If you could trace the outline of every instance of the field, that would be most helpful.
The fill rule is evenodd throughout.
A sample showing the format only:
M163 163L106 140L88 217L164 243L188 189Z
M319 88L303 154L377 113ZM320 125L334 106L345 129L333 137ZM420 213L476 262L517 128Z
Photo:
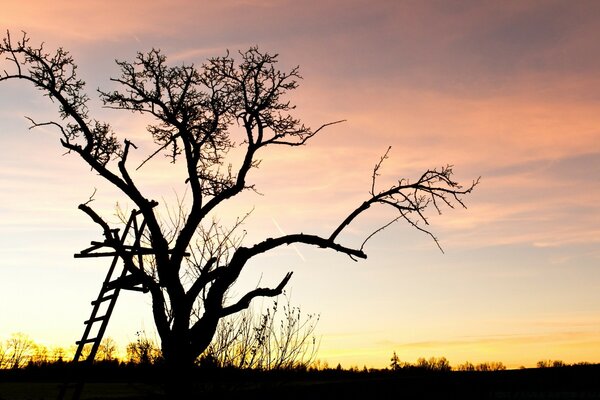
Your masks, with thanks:
M230 370L195 370L186 385L187 398L217 399L271 398L294 399L531 399L600 399L600 365L559 368L528 369L490 372L436 372L415 370L394 372L387 371L359 372L329 370L308 372L287 371L269 372ZM83 390L82 399L167 399L164 380L165 372L158 368L128 368L117 367L91 370ZM55 399L64 377L73 372L66 369L37 369L0 372L0 400L31 400Z

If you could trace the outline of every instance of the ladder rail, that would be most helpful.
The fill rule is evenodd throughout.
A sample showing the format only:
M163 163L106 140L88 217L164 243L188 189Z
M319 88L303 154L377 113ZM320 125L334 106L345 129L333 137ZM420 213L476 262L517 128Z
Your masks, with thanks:
M90 317L87 321L98 321L102 323L99 331L96 337L99 339L92 345L92 349L85 360L91 363L95 357L107 325L111 314L119 294L119 288L108 289L108 285L112 279L112 277L119 260L119 256L115 255L108 270L99 294L96 300L92 302L93 308ZM74 364L78 362L88 341L87 341L95 322L87 323L73 359ZM119 241L123 245L127 237L128 232L132 225L132 221L136 215L133 211ZM98 315L101 305L106 301L110 301L107 311L102 319L98 319ZM105 296L110 289L114 292L111 295Z

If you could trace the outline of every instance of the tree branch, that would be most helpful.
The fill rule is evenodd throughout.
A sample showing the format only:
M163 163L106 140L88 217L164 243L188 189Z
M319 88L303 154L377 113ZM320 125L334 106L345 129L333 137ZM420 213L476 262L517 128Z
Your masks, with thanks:
M221 318L238 312L243 310L249 307L250 303L254 298L259 297L274 297L280 295L285 287L292 276L293 272L288 272L283 279L276 288L258 288L253 290L245 295L236 303L222 309L220 315Z
M366 242L373 236L398 220L403 219L418 230L428 234L434 241L443 253L443 251L436 237L429 231L418 225L420 221L427 225L429 224L424 212L431 203L437 212L441 214L440 202L451 208L455 208L452 200L466 208L461 196L471 193L479 182L479 178L468 187L464 188L452 179L453 170L451 166L447 166L438 170L428 170L413 184L403 179L389 189L377 192L375 189L377 177L382 164L388 157L389 148L374 167L370 192L371 197L350 213L334 231L328 239L332 241L361 214L375 204L379 204L391 207L398 211L398 216L384 226L369 234L361 246L362 251ZM416 218L410 216L416 214Z
M188 299L193 302L198 296L202 290L207 284L216 279L222 275L222 269L216 269L211 271L212 266L219 260L215 257L211 257L206 264L203 271L200 275L194 282L188 291L186 295Z
M103 229L103 234L107 240L107 244L116 249L118 243L118 239L116 238L115 231L111 229L107 223L90 207L86 204L81 204L77 207L88 215L91 219Z
M366 259L367 255L363 251L346 247L336 243L332 239L327 239L314 235L301 234L291 234L276 238L270 238L247 249L247 259L262 253L266 252L282 245L289 245L295 243L300 243L317 246L321 248L328 248L348 255L354 257Z

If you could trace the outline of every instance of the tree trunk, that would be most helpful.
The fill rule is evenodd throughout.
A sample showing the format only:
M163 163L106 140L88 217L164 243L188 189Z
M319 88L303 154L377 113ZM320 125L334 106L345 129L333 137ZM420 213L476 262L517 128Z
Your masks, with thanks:
M189 341L186 335L176 335L172 334L168 340L163 340L162 349L165 373L164 377L165 381L165 388L167 395L171 398L183 398L192 391L193 381L193 376L192 376L195 358L192 354Z
M182 335L177 335L172 332L170 336L167 340L163 339L162 344L162 353L165 365L166 366L171 369L180 370L184 370L193 367L196 356L193 356L190 342L188 339L188 334Z

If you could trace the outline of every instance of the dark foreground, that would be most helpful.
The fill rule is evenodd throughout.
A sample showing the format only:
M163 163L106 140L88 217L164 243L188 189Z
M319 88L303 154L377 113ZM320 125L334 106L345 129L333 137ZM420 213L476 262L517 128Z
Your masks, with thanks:
M416 370L361 372L339 371L333 370L308 372L288 371L268 372L229 370L197 370L181 385L187 399L343 399L578 399L600 399L600 365L557 368L531 369L491 372L443 372ZM170 389L165 381L166 371L156 367L144 368L140 367L102 366L87 372L87 381L84 386L82 399L166 399L177 397L167 393ZM68 368L38 367L16 371L0 371L0 400L55 399L65 376L73 374Z

